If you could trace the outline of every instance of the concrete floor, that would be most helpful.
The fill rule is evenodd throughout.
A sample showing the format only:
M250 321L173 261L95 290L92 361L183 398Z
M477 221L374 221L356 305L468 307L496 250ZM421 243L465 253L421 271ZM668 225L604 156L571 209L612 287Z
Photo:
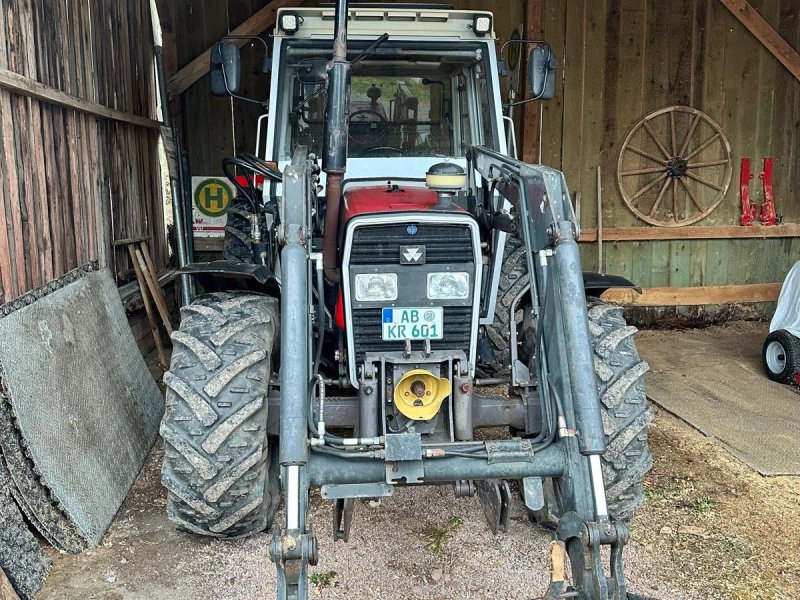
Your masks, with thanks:
M311 571L317 574L311 597L338 598L516 598L529 600L542 594L546 587L548 534L528 522L521 501L514 496L511 533L494 537L486 526L478 499L454 499L449 485L416 489L400 488L394 497L382 500L380 506L358 503L349 545L331 541L331 505L314 495L310 514L320 540L320 564ZM208 539L177 532L164 516L165 492L158 480L163 447L158 443L100 547L77 556L49 552L55 564L39 598L46 599L227 599L274 598L275 572L266 555L269 533L234 541ZM648 554L634 539L626 551L629 591L662 600L686 597L672 584L661 579ZM693 360L690 350L676 357L665 342L681 332L651 331L640 334L641 355L656 369L675 365L675 361ZM431 536L444 536L445 540L439 553L432 549ZM763 324L755 325L750 341L763 340Z

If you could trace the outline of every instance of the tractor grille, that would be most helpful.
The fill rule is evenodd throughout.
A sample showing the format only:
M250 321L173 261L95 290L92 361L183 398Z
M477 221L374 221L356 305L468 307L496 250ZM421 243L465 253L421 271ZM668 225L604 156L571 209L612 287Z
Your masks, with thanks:
M427 250L426 264L468 263L474 261L472 241L470 231L467 227L458 225L420 224L412 225L401 224L369 227L361 227L355 230L349 264L358 265L398 264L401 246L410 245L425 245ZM410 236L408 227L416 227L416 234Z
M357 365L362 363L367 353L397 352L404 350L404 342L382 340L381 323L381 309L370 308L353 310L351 331L357 332L354 339ZM431 350L450 350L461 349L465 351L470 348L471 336L471 330L472 306L458 307L444 307L444 339L431 341ZM424 350L424 341L412 341L412 350Z
M348 266L375 266L400 265L401 246L424 245L426 250L425 265L451 265L455 268L464 268L474 275L479 249L475 248L470 227L465 224L417 223L379 224L358 227L353 230ZM356 365L362 364L367 353L382 353L403 351L404 341L382 341L381 307L351 306L348 321L348 335L352 336L352 349ZM431 340L431 350L461 350L470 355L474 306L471 301L466 303L443 302L443 340ZM404 296L404 290L400 288L396 306L415 306L419 303ZM412 350L424 350L424 340L412 341Z

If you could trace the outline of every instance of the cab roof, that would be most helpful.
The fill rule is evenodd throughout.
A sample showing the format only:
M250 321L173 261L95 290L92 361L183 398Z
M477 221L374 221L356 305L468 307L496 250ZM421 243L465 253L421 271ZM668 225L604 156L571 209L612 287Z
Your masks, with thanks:
M492 12L487 11L455 10L437 4L354 4L349 7L348 37L362 37L373 38L385 32L396 38L421 38L443 40L485 41L496 39ZM332 38L335 13L333 6L324 6L317 7L281 8L278 12L274 36L292 39ZM295 32L287 32L281 27L283 15L297 15L299 24ZM489 32L482 34L476 33L474 26L477 17L490 19Z

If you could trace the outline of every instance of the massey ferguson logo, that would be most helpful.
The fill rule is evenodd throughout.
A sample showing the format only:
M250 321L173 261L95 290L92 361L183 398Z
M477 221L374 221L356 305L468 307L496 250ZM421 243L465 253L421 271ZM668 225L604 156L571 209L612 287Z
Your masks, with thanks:
M400 260L401 264L425 264L426 252L425 246L402 246L400 250Z

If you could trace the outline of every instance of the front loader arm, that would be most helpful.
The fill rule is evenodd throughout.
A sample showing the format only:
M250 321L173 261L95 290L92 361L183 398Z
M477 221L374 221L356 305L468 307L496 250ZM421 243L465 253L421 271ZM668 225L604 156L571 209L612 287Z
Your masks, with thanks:
M579 231L563 172L541 165L531 165L502 155L486 147L474 146L469 154L472 191L482 188L489 194L497 193L501 205L504 199L511 203L517 233L527 250L527 263L531 284L531 298L537 334L537 374L541 397L554 407L557 435L565 450L566 462L563 476L556 479L563 505L556 537L565 542L572 565L575 587L591 598L626 598L624 578L621 568L621 548L627 538L626 526L609 520L600 461L606 446L597 387L583 278L577 241ZM600 551L601 544L612 544L612 570L610 578L605 576Z

